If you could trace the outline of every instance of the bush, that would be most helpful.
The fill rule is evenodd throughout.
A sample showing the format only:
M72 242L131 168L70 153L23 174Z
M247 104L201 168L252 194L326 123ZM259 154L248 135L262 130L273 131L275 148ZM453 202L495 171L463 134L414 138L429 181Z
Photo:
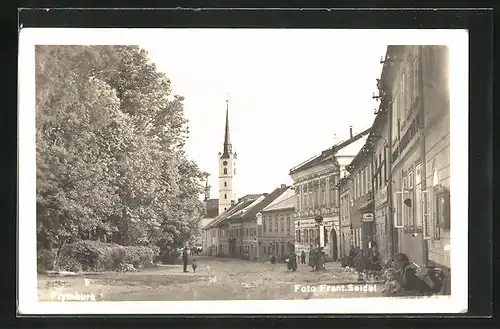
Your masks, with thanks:
M125 247L126 252L125 257L125 263L134 265L135 268L149 267L153 262L155 258L155 254L152 249L142 246L129 246Z
M38 249L37 252L37 269L39 272L44 271L48 271L53 270L54 261L55 257L55 253L46 249Z
M95 271L118 270L125 264L132 264L135 268L147 267L151 265L155 256L155 252L150 248L142 246L123 246L115 244L95 241L78 241L78 242L66 245L61 251L59 262L59 266L61 270L71 271L75 272L82 271Z

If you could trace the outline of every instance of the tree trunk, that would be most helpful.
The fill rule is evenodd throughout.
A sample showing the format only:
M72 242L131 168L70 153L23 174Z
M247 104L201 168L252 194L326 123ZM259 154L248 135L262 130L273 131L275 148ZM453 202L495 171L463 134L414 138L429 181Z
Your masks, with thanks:
M53 269L57 271L58 269L59 271L59 261L60 253L62 249L65 245L68 239L69 238L65 238L59 245L56 253L54 259L53 265Z

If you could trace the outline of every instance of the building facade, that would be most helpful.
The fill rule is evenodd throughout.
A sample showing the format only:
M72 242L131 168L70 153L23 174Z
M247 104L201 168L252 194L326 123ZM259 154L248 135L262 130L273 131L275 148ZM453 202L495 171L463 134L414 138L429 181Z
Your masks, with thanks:
M372 150L370 146L367 142L353 160L347 167L352 184L352 189L350 194L351 202L350 214L351 226L351 234L353 245L359 247L364 250L368 249L375 240L374 206L372 188Z
M236 212L228 218L230 234L229 248L231 257L253 260L257 260L262 259L261 248L263 252L261 237L259 230L262 234L262 229L259 224L258 217L262 215L262 210L278 198L290 188L285 185L281 185L281 187L276 189L270 193L263 193L260 197L243 209Z
M352 238L351 232L352 226L350 217L351 205L351 197L350 192L352 189L352 183L350 177L346 175L339 180L340 199L340 205L339 209L340 213L341 233L342 236L341 241L341 257L348 255L350 249L354 246L354 242Z
M423 78L425 82L422 87L422 92L424 119L425 176L421 174L421 180L425 180L426 191L422 198L426 203L424 214L429 265L442 267L448 273L450 269L450 157L450 104L449 81L449 49L445 46L424 46L422 50L423 56Z
M373 199L374 221L374 240L383 259L389 259L392 255L392 244L388 237L392 234L391 215L390 209L392 209L389 196L391 192L389 183L391 164L389 154L389 147L391 140L389 125L389 102L381 87L380 80L378 80L379 95L376 96L380 102L372 128L367 140L367 143L371 150L372 157L371 162L371 182Z
M229 256L229 225L228 218L236 212L242 210L256 200L261 195L247 195L239 200L239 201L224 212L218 215L215 219L205 226L204 230L205 232L207 243L207 247L204 251L204 255L225 257Z
M319 229L315 219L316 216L322 216L324 229L324 250L329 260L337 260L339 256L340 243L339 234L340 230L339 217L339 192L336 186L339 180L340 172L340 167L333 154L327 154L323 153L294 168L289 172L294 182L294 188L296 201L295 212L295 250L299 255L303 250L308 255L311 248L319 245L320 239L318 233Z
M391 194L387 196L392 198L394 231L392 240L394 252L405 252L415 263L439 266L449 270L450 235L449 214L450 173L449 148L449 85L448 78L449 52L446 46L389 46L387 52L380 85L389 103L389 123L390 159Z
M292 187L288 187L288 189L261 211L262 221L262 226L260 227L258 239L259 242L261 259L268 260L273 254L282 261L294 248L294 236L295 228L294 221L295 205L296 201L295 196L295 192Z

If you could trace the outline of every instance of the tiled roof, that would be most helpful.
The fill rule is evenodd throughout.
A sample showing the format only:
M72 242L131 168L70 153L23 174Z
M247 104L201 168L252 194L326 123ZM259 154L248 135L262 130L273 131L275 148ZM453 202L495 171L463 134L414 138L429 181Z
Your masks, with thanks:
M267 206L282 194L289 188L288 186L284 186L274 190L274 191L269 194L265 196L265 198L261 201L257 203L250 208L240 217L235 216L233 219L245 221L246 220L251 220L255 219L256 214L260 212Z
M295 206L295 192L290 186L287 190L278 197L262 210L262 212L269 211L284 209L294 208Z
M213 218L212 218L204 217L206 218L202 218L199 224L200 229L201 228L205 228L212 220L213 222Z
M206 228L213 227L220 224L230 216L233 214L237 211L244 208L253 202L255 199L250 198L248 199L243 200L229 208L228 210L218 216L210 223L206 226Z
M265 199L265 195L260 195L260 197L256 199L245 207L236 211L232 215L227 218L229 220L242 217L243 216L251 209L259 203Z

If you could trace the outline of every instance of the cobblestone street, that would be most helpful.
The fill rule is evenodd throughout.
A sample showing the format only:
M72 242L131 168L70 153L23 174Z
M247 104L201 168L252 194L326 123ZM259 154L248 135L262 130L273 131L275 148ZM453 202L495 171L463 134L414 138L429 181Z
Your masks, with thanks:
M107 272L90 275L58 277L39 276L38 283L40 301L57 300L57 295L75 294L93 294L103 301L131 301L206 300L289 299L371 297L380 296L381 286L377 286L373 292L372 284L357 284L355 274L341 270L340 265L336 263L328 263L324 272L311 272L311 268L302 264L296 272L288 272L284 263L274 264L225 258L196 257L199 267L196 273L182 273L182 266L173 265L127 273ZM64 286L55 294L54 281L61 281ZM330 285L335 288L327 288L326 285ZM334 286L342 284L346 286Z

